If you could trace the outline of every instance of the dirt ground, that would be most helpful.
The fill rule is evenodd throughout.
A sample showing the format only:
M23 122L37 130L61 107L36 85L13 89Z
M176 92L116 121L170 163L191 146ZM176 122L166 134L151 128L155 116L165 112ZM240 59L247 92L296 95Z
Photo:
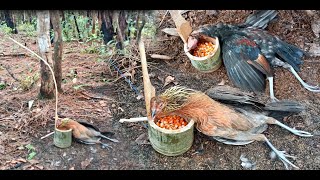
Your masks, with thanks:
M115 132L114 138L118 139L120 143L107 142L114 148L105 150L99 145L85 145L73 142L71 148L61 149L53 145L53 136L39 139L54 129L54 100L44 100L38 99L39 85L40 81L36 81L30 90L22 91L20 80L39 71L39 61L8 40L2 38L0 44L0 80L9 85L0 92L0 169L58 169L135 170L240 170L245 168L241 166L240 156L243 155L256 165L254 169L265 170L286 169L280 160L274 160L270 158L270 148L263 143L256 142L243 146L236 146L226 145L210 139L195 130L195 138L191 149L182 155L174 157L165 156L157 152L148 144L146 127L143 122L133 123L118 123L121 118L141 117L146 115L144 99L138 97L137 93L131 89L129 84L105 61L98 61L98 55L94 54L83 53L86 44L77 42L65 43L62 66L64 80L62 86L64 92L59 95L59 103L58 108L59 114L76 120L84 120L94 124L102 130ZM290 126L310 132L315 135L310 138L304 138L298 137L278 127L270 126L264 134L268 137L275 147L297 157L292 162L303 170L312 169L320 169L320 146L319 142L320 112L320 94L310 92L303 88L290 72L284 69L275 68L275 95L280 99L290 99L299 101L307 107L306 111L287 118L283 121ZM163 88L164 80L167 76L173 76L177 84L202 91L214 86L224 80L227 85L232 85L229 81L223 66L215 72L205 74L194 69L183 50L183 44L180 38L167 35L160 30L175 25L168 14L162 21L155 39L146 41L146 50L148 55L153 53L171 56L172 60L166 60L153 59L147 56L151 81L158 93L175 84L171 83ZM310 43L319 43L311 28L312 19L303 11L279 11L279 18L266 28L269 32L308 51ZM207 15L205 11L191 11L184 14L194 28L204 24L222 22L232 24L241 23L253 11L232 11L220 10L217 15ZM308 83L316 85L320 83L320 57L305 57L299 75ZM129 64L135 69L128 72L135 75L131 80L138 91L143 92L142 74L139 62L135 63L131 60ZM35 39L25 37L21 35L15 35L15 39L26 43L27 47L37 51ZM165 11L159 11L157 18L157 27L162 19ZM25 160L32 151L37 152L32 160ZM30 143L35 149L30 151L25 147ZM30 100L34 100L32 108L27 108ZM137 141L138 136L146 141ZM268 87L265 93L268 95Z

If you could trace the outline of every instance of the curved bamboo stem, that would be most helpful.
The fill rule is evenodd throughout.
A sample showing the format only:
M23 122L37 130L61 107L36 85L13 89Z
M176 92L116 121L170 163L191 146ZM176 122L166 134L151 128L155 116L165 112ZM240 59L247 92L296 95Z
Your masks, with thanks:
M28 51L32 54L34 55L45 63L49 68L52 74L54 82L55 88L56 97L55 100L56 101L55 104L55 128L57 127L58 113L57 114L58 104L58 93L56 80L54 74L54 73L51 67L48 63L47 61L46 61L40 56L25 46L15 40L10 37L7 37L11 40L20 46Z

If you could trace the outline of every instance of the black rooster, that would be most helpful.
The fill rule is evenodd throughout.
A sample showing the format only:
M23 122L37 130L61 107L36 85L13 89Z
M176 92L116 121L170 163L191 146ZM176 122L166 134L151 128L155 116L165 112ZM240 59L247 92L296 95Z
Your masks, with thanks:
M299 66L303 63L301 58L307 53L295 46L287 43L281 40L277 37L270 34L264 30L268 23L277 16L277 12L273 10L268 10L266 11L257 11L246 19L245 23L237 25L228 25L220 23L216 25L206 25L191 33L188 39L188 50L190 51L195 48L200 36L218 37L222 46L222 53L223 61L227 71L228 76L236 86L242 89L257 92L264 92L266 85L265 80L267 76L269 82L270 92L270 97L272 101L277 101L273 89L273 74L272 67L280 66L289 70L307 90L314 92L320 92L320 88L317 86L312 86L304 82L297 73L301 70Z

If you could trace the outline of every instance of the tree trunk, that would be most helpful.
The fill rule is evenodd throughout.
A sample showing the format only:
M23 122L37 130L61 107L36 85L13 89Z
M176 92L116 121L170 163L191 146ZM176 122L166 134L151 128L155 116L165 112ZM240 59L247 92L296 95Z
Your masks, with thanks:
M8 27L9 27L14 31L11 31L15 34L18 34L18 32L12 19L11 14L9 10L4 10L4 14L6 23Z
M126 31L127 26L125 14L125 11L120 11L118 12L114 12L114 18L116 22L117 38L117 48L119 49L123 49L124 47L124 41L127 39L125 31Z
M101 30L104 36L103 35L104 43L106 44L113 39L114 32L113 28L112 19L112 12L108 11L106 11L101 13L101 19L102 21L101 26Z
M94 25L96 25L96 21L97 17L95 16L97 16L97 12L96 11L92 11L91 13L92 23L92 32L91 33L92 35L95 34L96 30L96 26Z
M50 38L49 34L50 24L50 15L48 10L46 11L37 11L37 23L38 37L38 41L40 56L50 64L52 64L52 56L50 50ZM41 83L40 92L39 96L42 98L47 98L49 99L54 97L54 87L52 75L50 71L49 67L47 67L43 61L40 62L41 66Z
M62 35L61 31L62 31L61 27L60 18L60 12L58 11L50 11L50 16L53 27L54 33L54 40L53 38L54 48L53 59L54 69L55 79L56 77L57 88L60 93L62 92L61 84L62 80L62 70L61 66L62 58L63 46Z
M80 32L76 18L77 17L73 14L75 13L72 13L73 15L76 28L78 35L79 40L81 41L81 36Z

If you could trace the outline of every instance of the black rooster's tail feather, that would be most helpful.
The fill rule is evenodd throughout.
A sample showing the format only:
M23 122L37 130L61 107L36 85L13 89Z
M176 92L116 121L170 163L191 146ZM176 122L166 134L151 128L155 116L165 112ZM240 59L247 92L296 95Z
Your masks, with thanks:
M278 41L277 46L275 50L276 54L283 60L292 66L295 70L299 72L300 70L300 69L299 65L303 63L302 56L307 53L304 52L304 51L297 47L280 40L281 39L277 39Z
M302 104L301 104L295 101L283 100L280 101L268 103L265 105L264 109L268 111L268 116L272 117L278 120L282 120L284 117L299 113L306 109L305 108Z
M103 131L103 132L99 130L100 129L95 126L85 121L80 121L78 122L88 128L94 129L96 131L101 133L102 135L107 136L112 136L116 133L108 131Z
M221 86L218 86L208 89L205 93L211 98L218 101L229 104L239 104L239 106L243 106L244 104L251 105L257 107L262 107L264 106L263 102L262 102L252 95L252 93L246 92L238 88L232 87L225 85Z
M276 10L258 10L260 11L256 11L252 14L248 16L244 24L242 25L249 27L253 27L257 28L264 29L267 27L268 23L272 21L277 15L278 14Z
M246 109L245 110L258 112L274 118L281 121L285 117L294 114L299 113L306 109L302 104L295 101L287 100L283 100L275 102L265 103L264 102L267 97L262 96L254 96L251 94L239 89L225 85L223 86L217 86L209 89L205 92L209 97L222 103L226 103L236 108Z
M265 110L276 111L290 112L294 113L298 113L304 110L305 110L305 108L302 104L295 101L287 100L280 100L282 101L272 102L265 104Z

